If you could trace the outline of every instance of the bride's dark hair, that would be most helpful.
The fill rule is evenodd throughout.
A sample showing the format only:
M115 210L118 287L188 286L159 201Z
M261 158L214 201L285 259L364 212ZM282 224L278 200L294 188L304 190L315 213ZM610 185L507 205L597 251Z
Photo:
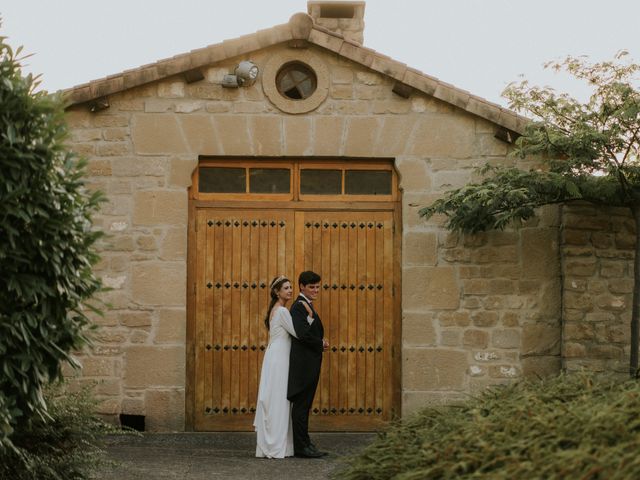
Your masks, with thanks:
M278 296L277 294L282 287L286 282L290 282L289 279L284 276L278 276L273 279L270 284L270 290L271 300L264 321L265 325L268 331L270 328L270 315L273 308L275 304L278 300Z

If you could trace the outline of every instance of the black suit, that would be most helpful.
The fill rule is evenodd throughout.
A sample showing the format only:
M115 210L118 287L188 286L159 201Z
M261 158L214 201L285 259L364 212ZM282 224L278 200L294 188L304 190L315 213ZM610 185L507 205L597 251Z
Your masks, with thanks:
M287 397L292 403L292 422L294 442L294 451L298 452L309 446L308 424L309 414L319 379L322 360L324 331L320 318L311 305L314 320L310 326L307 320L308 312L301 302L306 300L300 295L293 304L290 309L294 327L298 338L292 338L289 372Z

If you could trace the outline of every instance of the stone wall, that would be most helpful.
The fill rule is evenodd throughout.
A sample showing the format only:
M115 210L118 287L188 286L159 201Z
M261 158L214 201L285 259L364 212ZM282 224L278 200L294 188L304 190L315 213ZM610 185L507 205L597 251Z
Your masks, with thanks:
M109 199L95 221L107 234L98 271L111 291L103 295L109 306L104 317L95 319L100 326L93 349L82 356L83 369L79 382L97 381L101 414L145 414L149 430L181 430L184 424L186 255L189 184L200 155L394 158L400 178L403 217L402 272L402 368L403 408L406 413L423 403L447 400L492 383L507 381L525 374L553 372L559 368L560 311L557 212L552 209L521 230L462 237L446 233L439 218L426 222L416 215L419 208L472 178L474 168L484 164L509 162L506 144L494 138L495 125L416 91L407 99L393 93L391 79L314 46L304 52L326 66L326 78L319 74L318 83L326 82L327 98L318 108L304 115L286 115L270 102L261 88L262 78L251 88L223 89L219 82L242 58L234 58L206 69L204 80L189 84L178 76L110 96L110 108L93 113L80 104L67 111L72 130L72 148L89 157L89 186L103 190ZM283 45L255 52L250 58L261 67L279 55L289 58L293 50Z
M584 368L597 371L613 371L628 373L630 326L633 284L633 265L635 242L635 228L633 219L628 209L599 209L586 205L564 207L563 216L562 248L563 258L562 266L564 299L563 304L563 367L570 372Z

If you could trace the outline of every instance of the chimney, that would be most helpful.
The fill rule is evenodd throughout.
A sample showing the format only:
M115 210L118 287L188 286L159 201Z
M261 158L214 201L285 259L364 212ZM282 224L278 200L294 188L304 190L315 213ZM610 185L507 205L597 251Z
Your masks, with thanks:
M364 19L365 1L332 1L312 0L307 2L308 13L312 18L315 24L342 35L346 39L363 44Z

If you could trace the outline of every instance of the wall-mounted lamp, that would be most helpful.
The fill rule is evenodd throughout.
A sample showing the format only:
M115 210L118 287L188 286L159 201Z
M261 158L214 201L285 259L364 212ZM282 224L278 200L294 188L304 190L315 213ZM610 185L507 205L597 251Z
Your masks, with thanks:
M240 86L249 86L254 84L257 78L259 71L257 65L250 61L241 61L235 69L233 74L228 74L223 77L222 86L228 88L236 88Z

